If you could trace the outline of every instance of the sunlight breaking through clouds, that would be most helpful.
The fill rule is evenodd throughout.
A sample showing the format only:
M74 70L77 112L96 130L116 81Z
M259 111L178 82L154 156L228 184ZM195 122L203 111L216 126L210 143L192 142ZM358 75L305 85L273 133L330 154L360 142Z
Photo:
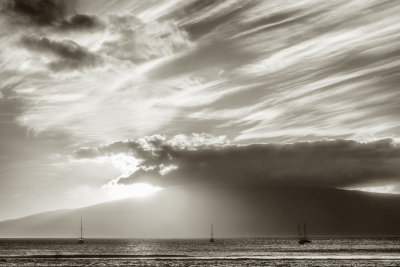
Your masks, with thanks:
M0 193L6 195L3 207L10 204L14 194L53 209L55 197L60 195L60 206L98 203L103 198L108 200L157 190L149 185L131 185L144 182L157 186L180 184L184 177L193 182L220 175L239 183L250 172L257 183L274 177L301 184L295 177L328 187L351 186L349 173L375 180L376 186L369 187L365 179L358 190L392 193L398 189L390 187L396 182L400 123L400 89L400 3L396 1L363 0L245 1L232 0L210 1L194 0L132 1L57 1L49 0L49 10L41 8L41 1L32 1L8 0L0 4L0 74L0 148L5 154L0 159ZM343 159L332 161L324 153L326 167L341 173L342 177L321 173L319 166L301 169L310 175L299 177L286 166L276 169L266 168L274 158L265 159L263 154L254 163L245 161L258 149L279 154L282 147L295 150L299 147L331 149L330 144L339 150ZM376 158L351 157L340 150L341 146L370 151ZM216 173L210 171L216 162L228 169ZM340 164L347 163L358 168L339 169ZM242 160L233 165L227 154ZM331 182L316 179L316 173ZM28 187L25 197L19 190ZM296 166L299 161L287 163L291 167ZM367 172L375 166L376 173ZM78 195L88 195L85 200ZM215 162L207 159L215 156Z
M143 198L144 197L148 197L152 195L161 190L162 190L162 188L145 183L134 183L129 185L119 184L108 184L102 187L103 191L104 189L107 196L108 200L115 200L133 197Z

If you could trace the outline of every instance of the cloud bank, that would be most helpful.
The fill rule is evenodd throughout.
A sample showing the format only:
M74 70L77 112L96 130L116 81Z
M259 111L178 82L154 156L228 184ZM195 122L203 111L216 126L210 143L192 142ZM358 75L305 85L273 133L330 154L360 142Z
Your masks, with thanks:
M192 184L238 186L291 186L314 187L344 188L362 184L399 183L400 167L400 147L391 140L384 140L368 143L361 143L349 140L340 140L309 142L302 142L290 144L263 144L241 145L228 143L196 146L185 146L179 145L171 139L166 139L162 137L149 137L148 139L113 143L99 148L83 148L75 152L75 158L93 159L97 157L109 156L121 153L133 156L141 162L130 176L118 178L118 183L128 184L138 182L147 182L161 186L187 185Z

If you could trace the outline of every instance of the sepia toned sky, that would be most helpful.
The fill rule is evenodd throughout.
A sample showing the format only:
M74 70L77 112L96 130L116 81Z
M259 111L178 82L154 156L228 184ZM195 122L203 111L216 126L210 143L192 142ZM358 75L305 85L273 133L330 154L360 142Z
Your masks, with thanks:
M0 219L13 218L47 210L78 207L138 195L142 191L194 185L259 186L280 185L338 188L386 193L400 193L400 2L396 1L371 0L235 1L177 0L159 1L98 0L94 1L0 0Z

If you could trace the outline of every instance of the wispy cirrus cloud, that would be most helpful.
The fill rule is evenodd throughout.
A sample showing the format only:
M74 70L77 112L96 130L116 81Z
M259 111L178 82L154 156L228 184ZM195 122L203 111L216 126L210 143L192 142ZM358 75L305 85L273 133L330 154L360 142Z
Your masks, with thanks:
M197 123L200 132L210 130L214 133L225 133L241 141L262 140L275 142L329 138L377 139L387 137L397 139L396 102L397 91L393 89L398 79L397 70L400 64L397 46L400 40L396 13L400 7L395 3L388 1L378 3L374 1L357 2L339 1L324 3L318 1L288 2L280 3L252 1L241 3L234 1L210 2L192 1L135 3L116 2L104 8L102 2L75 4L49 1L48 9L37 9L36 2L22 4L18 2L4 10L35 21L36 25L49 25L54 28L76 24L79 29L95 24L94 20L108 22L101 31L80 33L72 30L63 39L59 33L41 26L30 35L30 50L16 56L17 48L13 52L17 61L25 62L25 71L42 59L43 68L50 65L50 70L59 70L57 76L43 77L43 84L34 82L43 88L51 84L52 88L74 88L72 94L89 96L80 107L87 106L94 113L102 114L107 101L113 106L113 114L106 114L107 122L76 120L73 112L59 116L60 107L37 105L33 94L31 100L26 94L22 96L32 108L25 111L20 121L39 132L46 128L45 118L55 116L52 126L86 129L97 132L96 136L107 136L109 131L125 132L125 139L133 134L155 134L157 130L171 133L179 128L178 132L184 132ZM64 59L53 62L33 54L39 50ZM70 73L79 66L78 61L86 66L97 65L95 69ZM2 41L9 43L19 39L13 36L23 33L16 30ZM54 100L60 92L50 89L48 97ZM132 116L129 123L121 119L123 113ZM71 55L84 54L84 56L71 60ZM75 88L79 80L86 85ZM96 64L102 58L101 66ZM96 95L93 88L98 88Z

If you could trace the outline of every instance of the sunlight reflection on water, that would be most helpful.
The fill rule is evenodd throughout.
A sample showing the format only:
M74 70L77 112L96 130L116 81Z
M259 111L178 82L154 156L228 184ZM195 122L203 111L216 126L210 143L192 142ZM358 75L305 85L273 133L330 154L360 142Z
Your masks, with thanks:
M129 239L87 239L85 245L78 245L75 239L0 239L0 266L31 266L35 265L72 266L101 265L114 266L128 265L133 266L196 266L209 265L230 266L234 265L269 266L373 266L377 265L396 266L400 264L400 238L315 238L311 244L304 246L297 245L297 239L289 238L255 238L253 239L221 239L214 243L209 243L206 239L159 240Z

